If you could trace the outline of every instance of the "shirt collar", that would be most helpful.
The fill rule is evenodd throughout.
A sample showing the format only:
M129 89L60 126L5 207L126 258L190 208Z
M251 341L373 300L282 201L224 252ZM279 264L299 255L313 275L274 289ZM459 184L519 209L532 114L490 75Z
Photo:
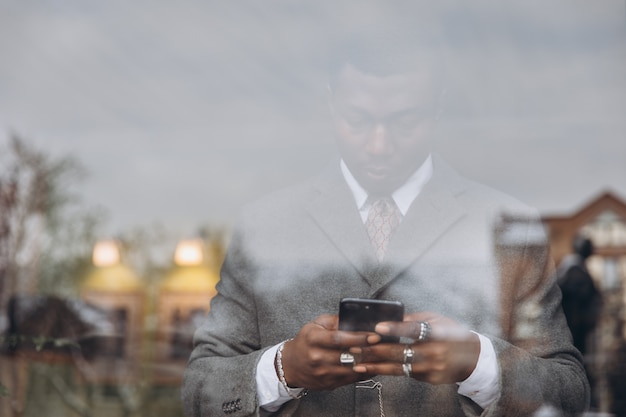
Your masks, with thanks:
M399 209L403 216L407 213L410 206L415 199L432 176L433 170L432 158L430 153L424 162L407 180L404 184L393 192L391 196ZM357 181L352 174L343 160L341 158L340 165L342 174L347 184L351 191L358 209L362 210L367 203L368 196L367 192Z

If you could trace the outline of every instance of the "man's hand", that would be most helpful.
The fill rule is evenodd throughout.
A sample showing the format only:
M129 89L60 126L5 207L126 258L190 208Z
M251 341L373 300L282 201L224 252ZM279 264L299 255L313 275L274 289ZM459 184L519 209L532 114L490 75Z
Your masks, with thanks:
M338 316L332 315L325 315L317 318L312 322L305 324L295 338L284 345L282 356L282 364L286 381L290 387L306 388L310 390L331 390L369 377L367 371L356 373L351 366L340 365L340 354L346 352L351 348L359 348L369 346L380 341L380 336L370 332L347 332L338 330Z
M411 368L413 378L433 384L442 384L460 382L470 376L476 366L480 352L480 342L478 336L451 319L432 313L425 312L405 315L403 322L389 322L379 323L376 327L376 332L383 335L390 335L410 338L416 341L410 345L414 352ZM358 360L353 369L360 374L371 375L375 374L386 375L405 375L403 364L405 357L404 352L407 345L401 344L379 344L374 346L362 347L355 347L350 350ZM432 330L425 341L418 341L421 328L421 322L427 322Z

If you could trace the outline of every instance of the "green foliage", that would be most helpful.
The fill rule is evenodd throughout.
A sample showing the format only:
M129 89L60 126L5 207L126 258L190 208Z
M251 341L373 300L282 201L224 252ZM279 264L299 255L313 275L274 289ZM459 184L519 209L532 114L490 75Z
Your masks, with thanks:
M75 187L85 176L87 170L72 156L54 157L30 145L22 138L13 133L6 151L0 152L0 289L6 296L0 298L0 309L4 306L9 295L17 291L38 291L62 296L75 295L78 281L88 267L91 249L98 233L98 229L104 217L103 210L85 207L81 203Z
M63 296L76 296L80 281L92 267L91 252L94 243L97 239L99 227L103 218L102 211L82 209L76 210L68 210L67 217L58 227L49 227L47 231L50 240L42 252L40 260L41 265L39 273L38 288L41 293L52 294Z

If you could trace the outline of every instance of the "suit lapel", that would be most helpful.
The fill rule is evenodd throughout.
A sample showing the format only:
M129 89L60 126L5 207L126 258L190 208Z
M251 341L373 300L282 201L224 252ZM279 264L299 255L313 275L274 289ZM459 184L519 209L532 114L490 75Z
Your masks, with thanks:
M456 197L465 187L462 178L436 155L433 159L434 167L433 177L413 203L389 244L388 252L385 261L379 265L360 217L354 200L347 185L341 176L338 162L327 169L313 186L314 192L308 207L310 215L337 248L371 286L371 296L375 297L380 291L405 270L433 245L436 240L465 215L465 210L458 202Z
M341 176L339 168L338 161L323 172L319 180L313 186L314 192L308 208L310 215L335 246L371 286L375 281L372 276L372 270L377 267L376 257L359 214L356 204L347 185Z
M382 289L401 274L433 245L440 237L465 215L465 209L458 202L450 190L445 187L433 178L432 182L427 185L413 203L403 221L390 241L386 258L380 267L381 271L377 275L377 279L372 288L372 296L376 296Z

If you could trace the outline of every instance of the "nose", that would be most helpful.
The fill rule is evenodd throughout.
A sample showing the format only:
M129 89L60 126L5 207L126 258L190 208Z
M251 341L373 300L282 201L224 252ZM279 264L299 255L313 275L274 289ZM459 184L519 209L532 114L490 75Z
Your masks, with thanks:
M390 137L388 130L382 123L378 123L370 134L367 143L366 150L369 154L374 155L387 155L393 152L393 144Z

